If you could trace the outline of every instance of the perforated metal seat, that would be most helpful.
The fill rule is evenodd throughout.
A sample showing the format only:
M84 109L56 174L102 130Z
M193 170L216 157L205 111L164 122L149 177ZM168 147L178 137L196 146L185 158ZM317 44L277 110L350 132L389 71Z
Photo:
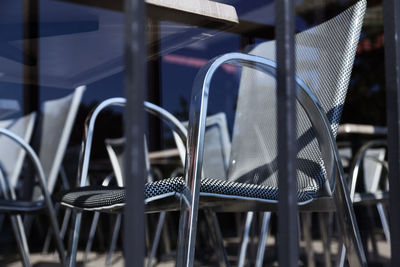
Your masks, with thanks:
M123 187L109 186L87 186L74 189L62 195L60 201L64 206L91 211L95 210L112 211L123 207L125 203L125 190ZM216 179L206 179L201 180L200 196L211 195L222 198L226 197L235 198L244 198L258 199L262 201L268 200L272 202L277 202L277 189L268 186L252 184L241 183ZM145 184L145 191L144 189L146 203L150 202L154 199L158 200L164 197L169 197L175 194L181 194L187 191L183 177L176 177ZM298 202L306 202L312 199L311 193L314 191L298 190Z

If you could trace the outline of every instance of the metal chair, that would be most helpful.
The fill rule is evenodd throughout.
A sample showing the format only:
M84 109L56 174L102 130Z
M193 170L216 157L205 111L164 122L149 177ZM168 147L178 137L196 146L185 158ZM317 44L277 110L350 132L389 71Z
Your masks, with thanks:
M64 249L61 240L62 236L59 230L56 219L56 213L52 205L49 204L50 198L46 195L51 195L54 189L57 179L60 174L60 170L62 162L82 96L86 86L80 86L75 89L74 92L65 97L45 102L41 109L42 113L39 130L39 152L37 158L40 163L40 171L38 171L39 179L39 186L34 186L31 201L11 201L2 203L0 212L19 213L28 213L28 223L26 223L29 227L31 223L33 214L47 209L50 217L52 226L51 231L53 231L56 244L61 260L64 261L65 257ZM28 255L27 244L17 244L21 247L24 247L26 256ZM29 260L24 260L24 265L29 266ZM15 188L12 183L16 182L12 179L11 188ZM27 240L24 232L22 240ZM35 158L36 154L29 157ZM36 159L33 159L35 165ZM46 187L44 192L43 186ZM34 168L39 169L37 166Z
M88 166L95 122L100 112L106 108L113 105L121 106L125 105L125 98L112 98L104 101L97 106L89 115L85 125L85 137L80 162L80 175L77 177L83 177L80 180L80 186L87 182ZM169 126L173 132L179 135L182 140L186 140L187 130L174 116L158 106L145 102L144 105L146 110L150 113L157 116ZM69 266L74 266L75 262L78 242L81 214L79 211L75 217L75 227L71 253L69 261ZM122 157L117 155L114 150L108 145L108 150L110 154L110 158L113 166L114 167L118 185L122 186L122 180L123 174L121 167L121 162ZM116 203L110 210L110 206L103 202L104 198L96 199L91 199L90 197L86 199L90 202L94 200L94 209L84 209L91 211L106 212L121 211L120 209L123 205ZM96 189L105 192L109 190L116 192L120 191L122 187L102 187L95 186ZM78 194L87 194L92 195L90 190L80 189ZM68 203L64 202L64 196L61 200L61 204L67 207L72 207ZM163 222L165 215L161 215L159 221ZM161 223L159 222L157 228L159 232ZM154 255L154 245L153 247L151 255ZM116 222L117 229L120 222ZM90 186L86 188L92 189L93 187Z
M225 162L222 166L216 166L212 171L226 172L227 159L229 148L229 137L226 122L225 114L217 114L208 118L207 126L209 127L209 139L217 135L221 142L219 149L210 149L211 154L220 153L223 157L221 160ZM171 127L177 146L181 148L179 152L185 154L186 150L183 144L185 143L187 132L185 126L165 110L145 101L145 108L151 113L159 117ZM105 139L106 147L111 162L118 188L124 185L123 179L123 156L124 138L118 139ZM99 112L111 105L124 105L125 101L123 98L114 98L106 100L97 106L92 113L88 116L85 133L87 135L84 142L85 153L83 157L82 166L86 166L85 159L89 159L94 124ZM163 210L160 215L157 225L156 230L147 265L152 267L152 260L155 256L159 241L162 227L166 214ZM92 221L88 242L85 251L84 263L87 259L87 255L91 248L94 234L101 211L110 212L109 208L100 206L95 209L94 217ZM115 245L121 222L121 214L118 214L115 222L110 248L106 260L106 265L111 265L111 258ZM207 222L211 230L220 235L219 226L215 214L206 214ZM106 189L109 184L112 177L108 176L102 183L102 188ZM220 248L222 243L222 237L219 235L219 239L213 239L214 244ZM151 171L149 159L145 154L147 171ZM150 183L154 182L150 172L147 180ZM71 257L70 265L73 264L72 258L76 258L76 250ZM77 246L78 239L74 238L73 248ZM223 254L227 263L225 252L218 251L221 255ZM115 211L119 212L118 207ZM144 152L147 153L146 147ZM218 167L223 169L218 170Z
M212 60L202 67L195 80L189 117L189 134L184 178L176 177L145 184L145 204L147 212L154 212L181 209L181 216L179 246L177 261L177 266L193 266L198 208L219 212L276 211L278 199L276 155L276 120L275 76L276 72L275 53L275 42L271 41L257 46L250 55L237 53L226 54ZM297 174L298 190L297 197L300 211L318 211L323 212L336 211L347 250L347 258L351 266L359 266L366 265L365 257L357 227L335 140L338 125L351 71L357 43L367 2L361 0L340 15L316 27L296 35L296 59L298 150ZM223 64L230 64L240 67L244 66L241 77L240 89L232 141L228 181L201 177L203 155L205 126L210 83L216 70ZM122 208L125 203L125 190L83 187L68 192L61 199L61 203L76 210L114 210ZM80 186L85 186L88 160L84 160ZM76 219L75 234L79 231L80 217ZM71 256L71 266L75 263Z

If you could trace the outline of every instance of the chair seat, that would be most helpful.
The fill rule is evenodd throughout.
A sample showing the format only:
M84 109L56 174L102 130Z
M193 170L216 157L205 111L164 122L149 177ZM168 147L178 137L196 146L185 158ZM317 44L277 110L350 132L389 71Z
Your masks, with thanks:
M44 201L29 201L15 200L11 200L1 199L0 202L0 212L3 213L18 214L23 213L36 212L42 210L46 207L46 205Z
M62 195L60 201L62 205L72 208L84 210L117 210L121 208L125 205L125 199L126 195L123 187L110 186L106 187L100 186L87 186L71 190ZM267 186L234 182L215 179L210 179L206 178L201 180L200 197L214 197L228 199L240 199L266 201L273 202L277 202L278 189ZM174 197L180 197L182 194L188 196L187 188L182 177L175 177L145 184L145 200L146 204L163 199ZM312 201L312 196L304 189L297 192L298 201L301 203Z

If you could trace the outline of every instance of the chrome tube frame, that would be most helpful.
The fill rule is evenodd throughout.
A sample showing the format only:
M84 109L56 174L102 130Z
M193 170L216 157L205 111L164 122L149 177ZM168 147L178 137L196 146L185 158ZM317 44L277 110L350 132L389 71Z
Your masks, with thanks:
M57 248L62 265L65 263L65 250L60 236L60 232L57 221L53 204L49 193L47 187L47 185L43 169L41 165L40 161L38 157L34 151L23 139L16 135L12 132L4 128L0 128L0 133L8 137L23 148L27 153L28 157L32 160L33 164L38 176L39 180L39 184L41 188L45 203L46 203L46 207L48 215L50 218L50 224L53 229Z
M265 250L266 242L268 236L269 226L271 215L273 213L269 212L264 212L263 215L263 217L261 229L261 233L258 246L256 260L255 267L261 267L263 266L263 262Z
M368 149L376 147L388 146L386 140L372 140L363 145L358 151L354 158L353 162L350 169L348 182L350 189L350 198L352 202L354 198L356 186L358 178L358 175L362 160L363 160ZM385 236L388 242L390 242L390 233L389 228L385 214L381 203L378 203L377 206L378 211L384 231ZM346 247L342 244L341 251L342 251L339 262L339 266L344 266L344 256L346 251L347 251ZM387 169L387 165L385 165L385 162L382 162L383 167Z
M246 257L249 239L251 226L253 220L254 214L254 212L247 212L243 236L242 240L241 245L238 262L238 267L244 267L246 261Z
M159 242L161 235L162 227L164 223L166 215L166 212L160 212L160 215L157 224L156 231L154 235L153 244L151 248L151 249L147 264L147 267L152 267L153 265L153 259L155 258Z
M85 123L84 138L82 144L82 148L79 161L79 166L77 180L77 184L81 187L86 186L88 175L88 170L95 123L98 116L105 108L112 106L125 106L126 102L126 99L121 97L117 97L108 99L102 102L93 109L87 117ZM148 102L144 102L144 108L150 113L157 116L165 122L170 127L172 131L176 132L182 140L184 142L186 142L187 130L173 115L160 107ZM71 267L75 266L80 227L82 214L81 211L76 211L75 224L73 232L72 245L70 250L69 265Z
M224 64L230 64L241 67L245 66L249 68L256 69L272 76L276 77L276 62L262 57L239 53L229 53L215 58L202 67L196 77L192 91L189 119L189 134L187 144L187 152L185 166L185 179L190 195L189 203L182 199L181 206L179 241L177 261L177 266L193 267L199 201L200 185L204 145L204 138L209 92L212 78L219 67ZM344 173L341 163L339 154L329 121L317 98L306 84L296 75L296 98L302 106L307 114L315 131L325 166L331 191L337 190L333 196L337 207L338 214L342 222L341 228L345 236L345 243L348 248L348 258L351 265L357 266L366 265L366 260L358 230L346 183L344 181ZM336 179L337 174L339 179Z

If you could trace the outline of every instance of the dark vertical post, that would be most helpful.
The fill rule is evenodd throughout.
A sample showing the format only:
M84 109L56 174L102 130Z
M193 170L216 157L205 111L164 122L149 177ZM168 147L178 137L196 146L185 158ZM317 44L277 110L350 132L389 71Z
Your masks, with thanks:
M275 30L276 41L277 71L278 127L278 161L279 183L278 228L278 253L280 266L298 266L298 258L297 193L296 164L297 147L296 140L296 107L295 103L296 91L294 75L295 73L295 55L294 42L295 22L294 5L293 0L279 0L275 2L276 25Z
M148 90L147 101L157 105L161 106L161 93L160 80L161 76L160 69L161 68L160 61L160 23L158 19L147 18L147 22L148 28L147 36L148 44L153 44L148 48L148 55L155 55L148 59L147 66L148 73L152 74L148 76ZM148 140L151 140L148 147L150 151L161 150L162 130L160 120L154 116L150 116L148 123Z
M125 136L127 140L127 144L125 156L125 178L126 190L125 227L124 234L125 266L143 266L145 253L144 246L144 182L146 175L144 156L144 137L145 117L143 103L145 97L147 81L146 60L146 13L144 0L125 0L125 64L125 94L127 101L125 112Z
M386 94L387 115L388 135L388 146L389 176L390 191L389 204L391 243L391 266L400 266L400 235L400 148L400 144L399 140L400 136L400 43L398 38L400 38L400 2L397 0L383 0L384 14L385 55Z
M39 54L39 46L38 42L39 38L39 9L40 5L38 0L24 0L23 3L23 61L23 114L27 114L39 110L39 60L38 62ZM22 191L22 197L25 199L31 199L32 195L32 189L35 183L33 167L29 162L28 164L28 168L33 171L28 171ZM28 237L31 227L27 227L32 221L32 217L26 217L30 219L25 219L26 231ZM39 146L39 137L32 144L36 150ZM40 125L35 125L35 129L40 129Z
M39 104L39 72L38 55L39 21L39 4L38 0L23 0L23 17L24 21L23 36L23 78L24 86L23 84L24 101L23 105L25 114L38 110Z

